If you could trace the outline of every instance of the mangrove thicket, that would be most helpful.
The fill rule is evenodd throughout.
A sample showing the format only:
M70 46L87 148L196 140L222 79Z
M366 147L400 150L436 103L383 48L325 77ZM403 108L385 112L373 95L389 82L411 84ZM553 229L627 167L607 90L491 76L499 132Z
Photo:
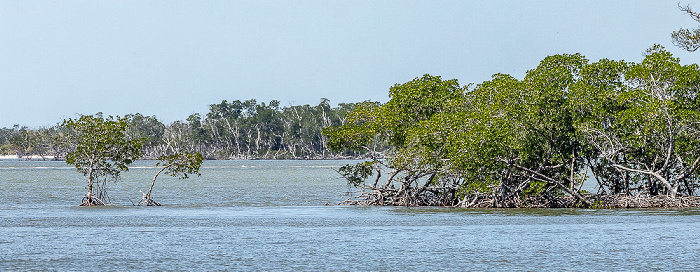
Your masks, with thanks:
M700 150L700 70L697 64L683 65L660 45L647 50L640 63L603 59L593 63L580 54L563 54L546 57L521 80L506 74L497 74L481 84L460 86L456 80L444 80L438 76L427 75L389 89L389 102L382 104L364 104L349 113L345 124L325 129L329 147L337 151L348 149L367 152L374 157L364 162L344 166L338 170L359 192L344 203L367 205L421 205L475 207L639 207L700 205L695 196L699 184ZM584 191L584 183L594 183L597 192ZM389 148L378 151L373 147L384 144Z

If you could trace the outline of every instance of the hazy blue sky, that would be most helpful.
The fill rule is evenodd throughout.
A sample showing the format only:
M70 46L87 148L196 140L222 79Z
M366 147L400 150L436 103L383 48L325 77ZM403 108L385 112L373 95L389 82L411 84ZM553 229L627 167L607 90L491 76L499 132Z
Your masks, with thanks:
M190 113L208 113L208 105L226 100L244 100L254 98L260 101L280 100L282 105L317 104L323 97L334 103L369 100L386 102L389 87L428 73L448 79L456 78L463 84L486 81L495 73L508 73L520 78L547 55L580 52L593 61L603 58L640 61L644 50L656 43L663 45L684 63L698 63L700 53L685 53L671 44L670 32L681 27L691 28L699 25L678 10L676 1L297 1L31 1L0 0L0 127L18 124L35 127L52 125L67 117L98 112L115 115L134 113L153 115L166 122L185 119ZM689 1L700 9L700 1Z

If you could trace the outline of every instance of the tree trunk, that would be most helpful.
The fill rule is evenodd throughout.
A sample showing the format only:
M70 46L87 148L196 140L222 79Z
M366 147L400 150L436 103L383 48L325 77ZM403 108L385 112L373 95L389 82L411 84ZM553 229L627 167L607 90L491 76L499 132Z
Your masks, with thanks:
M143 194L143 198L139 201L138 206L144 205L147 206L160 206L160 203L157 202L151 198L151 193L157 178L159 175L161 173L168 167L172 164L168 164L160 169L154 176L150 185L149 189L147 193Z
M81 206L100 206L104 205L104 202L94 195L93 191L94 183L94 173L93 166L91 163L88 172L88 191L86 195L83 199L80 205Z

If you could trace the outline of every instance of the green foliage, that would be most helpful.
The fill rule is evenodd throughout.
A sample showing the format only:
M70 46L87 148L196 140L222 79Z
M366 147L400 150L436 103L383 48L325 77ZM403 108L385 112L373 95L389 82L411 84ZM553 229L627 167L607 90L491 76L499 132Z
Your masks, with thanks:
M187 179L191 174L202 175L198 172L203 161L203 156L199 153L184 152L170 155L164 155L159 158L160 162L157 163L156 166L161 166L165 169L164 174L183 179Z
M144 141L143 145L144 149L151 149L163 144L163 138L167 127L154 116L145 116L139 113L135 114L131 114L124 116L128 123L127 130L128 136L133 139L143 139Z
M367 178L374 174L374 172L376 169L376 161L366 161L353 165L349 164L341 167L338 171L348 182L354 186L359 186L366 181Z
M595 146L610 165L626 173L624 178L633 185L638 182L645 182L637 185L645 187L650 194L666 194L675 195L680 189L691 195L697 185L697 168L700 151L700 122L700 108L698 108L698 91L700 72L697 65L681 66L679 61L661 46L656 45L648 50L642 63L629 64L623 75L626 83L623 88L610 88L609 92L616 105L598 113L598 117L582 123L588 139Z
M357 104L340 104L337 108L332 108L327 99L322 99L318 105L302 105L281 107L279 101L274 100L268 103L259 103L253 100L227 102L226 100L210 106L210 111L198 126L195 122L190 122L189 126L177 131L191 130L195 127L201 127L207 136L203 138L198 148L192 149L187 143L172 152L182 150L196 150L204 153L205 157L224 158L325 158L332 157L336 154L328 154L328 138L322 135L322 130L332 125L341 125L346 123L348 119L346 114L354 109ZM180 138L187 140L193 137L186 136ZM342 149L335 152L340 153L348 150ZM353 156L359 153L353 152Z
M478 85L469 95L472 100L470 107L466 109L463 127L454 138L464 138L455 156L459 169L466 173L467 187L476 182L486 182L492 188L510 189L515 188L525 195L537 195L546 189L567 186L575 181L569 178L571 171L580 171L581 165L577 154L582 147L575 139L572 111L568 104L570 89L578 77L579 72L588 61L580 55L558 55L545 58L536 69L530 70L521 82L507 75L498 74L491 80Z
M129 164L139 158L143 140L139 139L128 139L126 134L127 126L127 118L113 117L104 118L99 114L94 116L90 115L85 115L81 116L77 119L65 119L62 125L71 130L72 133L63 136L61 143L65 145L70 149L66 156L66 163L74 165L79 172L85 175L91 174L94 177L108 175L118 179L120 171L127 171Z
M38 156L45 157L50 155L55 148L55 143L54 139L56 134L56 128L46 128L32 129L23 126L15 125L12 129L4 128L0 129L0 155L16 155L20 157L29 156Z
M695 51L700 48L700 29L687 29L681 28L677 31L672 32L671 36L674 44L684 50L691 52ZM694 21L700 22L700 14L693 11L689 5L683 6L679 5L679 9L691 17Z
M492 79L476 85L460 86L456 80L443 80L440 76L425 75L389 88L389 102L383 104L369 101L331 106L326 98L317 105L280 106L280 102L259 103L254 100L223 102L211 105L207 115L192 114L186 120L164 125L155 118L136 114L121 118L104 120L101 116L65 121L62 127L34 130L17 126L0 130L0 151L4 154L45 154L66 152L66 160L91 179L100 176L116 177L137 154L143 143L146 157L164 160L159 165L173 165L168 173L185 177L198 171L195 157L177 157L183 154L203 154L203 158L331 158L364 156L372 161L342 167L339 171L353 186L376 192L371 203L407 204L428 203L469 205L487 194L494 206L512 207L522 205L526 199L568 195L587 205L591 204L580 190L582 182L595 180L602 194L693 194L700 185L700 97L700 67L696 64L684 65L661 46L655 45L649 49L640 63L604 59L591 63L581 54L563 54L546 57L521 80L506 74L495 74ZM87 146L53 144L51 140L56 134L71 135L73 143L86 142ZM94 175L85 170L94 153L109 158L93 165ZM382 173L391 173L384 185L377 186ZM113 154L109 152L117 146L134 147ZM370 176L376 176L373 186L365 183Z
M337 127L327 127L323 129L323 134L329 138L328 146L331 150L338 151L342 151L347 149L352 150L361 150L369 147L374 141L379 141L375 137L381 134L380 132L383 128L380 126L381 122L377 120L380 113L380 104L373 102L366 101L355 106L353 111L349 112L345 117L345 123Z
M455 80L444 81L439 77L427 75L393 87L389 91L391 99L387 104L358 107L348 115L351 122L324 130L333 149L366 149L374 142L385 140L390 144L383 165L405 174L387 183L400 182L400 192L413 190L414 198L421 198L417 193L441 191L445 195L453 194L464 201L469 197L477 201L480 194L489 194L496 206L519 206L523 199L542 195L571 195L586 206L592 204L579 189L591 172L602 189L614 193L673 194L679 190L691 195L698 186L697 170L700 166L700 104L698 96L700 73L697 65L682 66L676 58L659 46L650 48L641 64L603 59L592 64L580 54L565 54L546 57L536 68L528 71L522 81L505 74L497 74L491 79L472 88L459 86ZM380 173L379 168L372 170L360 164L343 168L341 172L351 184L360 187L373 172ZM424 184L436 189L422 189L423 183L415 182L426 175L436 178ZM372 190L390 190L377 195L367 195L379 199L394 191L381 187Z
M421 122L429 122L432 117L438 114L443 113L453 112L457 110L461 104L464 96L465 89L460 87L456 79L443 81L439 76L433 76L425 74L422 78L418 78L403 84L397 84L390 89L389 93L390 101L383 105L380 119L376 119L391 144L398 147L404 147L408 144L407 140L414 131L420 131L419 127Z
M359 106L367 104L378 104L373 102L351 103L342 103L332 108L328 99L322 99L318 105L299 105L282 107L279 101L274 100L267 103L259 103L254 99L243 101L238 100L230 102L224 100L220 103L210 105L210 111L206 115L192 114L184 120L166 124L161 122L154 116L145 116L139 113L126 115L127 123L127 138L132 139L143 139L142 159L156 159L161 156L183 152L198 152L208 159L283 159L361 157L369 152L366 150L351 150L343 148L337 151L329 151L328 138L321 133L323 129L348 123L347 114ZM0 128L0 151L4 154L51 156L64 159L67 150L53 142L66 127L57 126L37 129L16 126L12 128ZM371 147L381 151L387 147L383 144L378 144Z
M170 155L164 155L159 157L160 162L155 165L162 167L154 176L151 182L150 187L147 193L143 193L143 198L138 202L138 206L146 205L147 206L160 206L161 204L151 198L151 195L157 178L161 173L182 179L186 179L193 174L200 175L199 170L203 161L203 157L202 154L194 152L183 152Z
M113 117L103 118L100 113L96 115L84 115L77 119L66 119L61 125L68 129L68 133L62 135L59 141L68 151L66 155L66 163L75 166L78 171L88 177L88 192L86 205L93 205L92 199L93 182L102 177L109 177L115 180L119 178L121 171L128 171L128 165L140 157L143 139L128 139L127 134L127 118Z

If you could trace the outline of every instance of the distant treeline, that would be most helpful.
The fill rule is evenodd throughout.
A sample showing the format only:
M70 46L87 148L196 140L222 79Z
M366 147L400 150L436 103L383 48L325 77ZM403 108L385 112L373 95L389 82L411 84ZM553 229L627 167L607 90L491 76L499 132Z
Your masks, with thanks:
M206 159L315 159L356 158L365 156L363 151L330 152L327 148L327 138L321 134L323 129L330 126L339 126L345 124L347 113L353 111L358 105L379 104L375 102L342 103L332 108L328 99L322 99L318 106L305 105L281 107L279 101L274 100L266 104L253 99L244 101L239 100L210 105L210 111L204 116L192 114L185 120L165 124L153 116L145 116L139 113L126 115L129 121L129 137L145 139L143 159L154 159L161 155L185 151L202 153ZM66 132L62 124L49 127L33 128L17 125L11 128L0 128L0 155L16 155L20 157L32 156L59 159L65 158L65 150L61 150L56 142L60 134Z

